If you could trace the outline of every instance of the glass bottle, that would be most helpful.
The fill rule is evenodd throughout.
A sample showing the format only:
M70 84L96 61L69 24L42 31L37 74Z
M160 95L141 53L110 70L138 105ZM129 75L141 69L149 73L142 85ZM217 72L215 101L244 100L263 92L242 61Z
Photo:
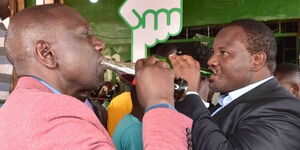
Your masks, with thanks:
M107 69L111 70L118 74L118 76L127 82L133 84L135 84L134 75L135 77L135 63L127 63L115 61L111 59L105 58L100 62L100 64L105 65ZM178 101L182 100L185 96L188 86L188 85L187 81L181 78L179 78L174 80L174 99Z
M212 71L208 69L204 68L201 68L200 71L200 76L204 78L208 78L212 75ZM168 57L164 57L157 55L151 55L156 57L157 57L157 58L166 62L167 64L168 62L168 64L172 69L172 64Z

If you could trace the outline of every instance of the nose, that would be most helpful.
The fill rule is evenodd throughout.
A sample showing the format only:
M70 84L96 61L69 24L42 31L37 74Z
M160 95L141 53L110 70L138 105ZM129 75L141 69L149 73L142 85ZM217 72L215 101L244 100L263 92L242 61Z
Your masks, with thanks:
M91 41L92 39L92 44L95 50L95 51L100 52L104 50L105 49L105 45L104 42L94 35L93 34Z
M217 57L214 55L212 55L209 59L207 63L209 67L212 67L217 65L218 63Z

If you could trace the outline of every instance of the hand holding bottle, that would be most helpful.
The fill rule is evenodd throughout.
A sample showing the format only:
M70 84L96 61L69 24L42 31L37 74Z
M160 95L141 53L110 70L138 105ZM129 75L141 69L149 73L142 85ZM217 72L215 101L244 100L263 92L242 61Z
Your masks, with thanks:
M172 64L176 74L176 77L179 77L184 79L187 80L189 86L188 87L188 91L193 91L197 92L199 90L200 76L200 71L199 73L200 67L199 62L195 60L190 56L186 55L171 55L169 58Z
M154 57L150 57L146 59L141 59L137 61L135 66L136 72L135 81L136 79L136 88L139 101L141 105L145 108L146 108L152 105L160 103L167 103L173 105L174 105L174 99L173 95L174 91L174 81L175 75L174 70L169 68L169 66L166 62L158 60L158 59Z

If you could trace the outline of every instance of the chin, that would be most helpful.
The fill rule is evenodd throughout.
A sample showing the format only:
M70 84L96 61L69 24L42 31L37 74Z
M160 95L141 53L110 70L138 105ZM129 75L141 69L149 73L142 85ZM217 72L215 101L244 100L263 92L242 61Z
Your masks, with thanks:
M214 91L218 92L223 89L219 87L218 87L215 82L210 82L209 85L209 89L213 91Z

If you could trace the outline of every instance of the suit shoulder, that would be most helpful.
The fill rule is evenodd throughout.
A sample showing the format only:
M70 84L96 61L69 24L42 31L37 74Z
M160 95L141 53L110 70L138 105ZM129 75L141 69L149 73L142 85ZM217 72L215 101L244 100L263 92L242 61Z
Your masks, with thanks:
M248 117L251 116L269 117L274 118L274 116L279 116L286 117L287 120L289 118L296 121L300 123L300 101L294 97L290 96L282 95L274 95L270 96L257 98L254 100L247 101L245 104L241 103L240 107L245 111L244 115Z

